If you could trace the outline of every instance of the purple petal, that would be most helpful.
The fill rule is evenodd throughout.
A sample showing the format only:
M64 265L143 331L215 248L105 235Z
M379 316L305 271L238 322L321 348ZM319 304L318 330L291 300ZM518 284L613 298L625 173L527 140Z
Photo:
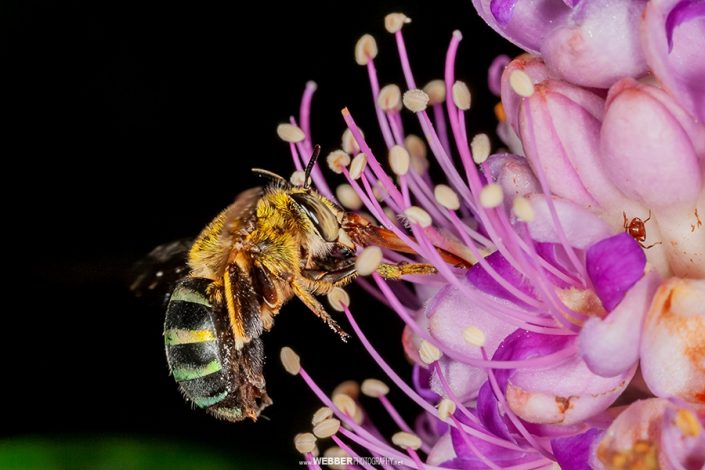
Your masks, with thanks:
M430 389L431 372L427 369L416 364L414 364L412 371L412 381L415 391L426 400L432 403L435 403L439 401L441 397Z
M512 13L516 4L518 0L491 0L490 5L490 10L500 26L504 27L508 24L511 19Z
M638 361L643 321L659 283L660 277L655 271L651 271L638 281L634 287L627 292L621 303L604 319L595 316L588 319L579 333L577 343L581 355L592 372L604 377L612 377L622 373L632 367Z
M545 37L551 30L565 21L572 9L561 0L516 1L480 0L473 0L473 4L478 13L485 22L508 40L527 51L532 52L538 52Z
M666 19L665 25L667 37L669 54L673 48L673 36L675 28L686 22L699 18L705 17L705 3L701 0L684 0L677 4L669 13Z
M641 35L642 48L648 65L665 90L675 97L688 112L702 123L705 122L705 66L705 49L702 44L705 33L705 21L688 18L680 19L681 15L687 16L696 15L700 7L679 7L682 3L689 4L680 0L650 0L646 8L642 22ZM685 11L678 13L681 8L687 10L695 8L695 12L689 13ZM672 13L671 26L667 24Z
M566 5L572 8L573 8L579 4L580 2L580 0L563 0Z
M489 381L486 381L480 389L477 400L476 411L478 417L487 430L497 436L512 442L516 442L510 433L506 422L504 418L500 413L497 400L493 392Z
M480 439L467 434L463 436L462 432L455 428L451 428L451 436L454 449L457 456L454 462L456 465L451 468L471 469L476 470L487 468L487 467L468 444L467 441L471 442L474 447L485 457L494 463L500 466L505 466L516 465L534 460L536 460L536 454L512 450L494 445Z
M591 454L591 450L604 431L593 428L581 434L569 437L555 439L551 440L551 447L554 455L562 470L582 470L590 468Z
M649 72L640 42L640 31L641 15L647 0L590 0L573 9L569 20L558 26L546 36L541 46L541 53L548 67L555 71L564 79L577 85L599 88L608 88L618 80L627 76L637 78Z
M501 92L501 78L505 68L512 60L506 55L499 55L494 59L489 68L488 73L488 85L491 92L496 96L500 96Z
M517 289L530 296L534 295L533 283L516 270L499 251L497 251L484 258L486 262L503 278ZM466 277L473 285L482 291L490 295L508 300L525 305L502 286L492 277L487 272L480 263L476 263L468 272Z
M643 277L646 260L646 256L636 240L626 233L622 233L603 240L593 245L587 250L586 259L587 271L596 292L606 310L611 311L621 302L627 291Z

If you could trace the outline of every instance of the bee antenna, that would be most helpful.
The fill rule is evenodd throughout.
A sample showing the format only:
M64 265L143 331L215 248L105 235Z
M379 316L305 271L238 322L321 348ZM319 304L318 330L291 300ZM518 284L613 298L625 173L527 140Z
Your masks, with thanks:
M304 187L309 188L311 184L311 178L310 176L313 169L320 154L321 149L320 145L316 144L313 149L313 153L309 161L305 170L304 179Z
M252 168L251 171L261 177L269 178L273 181L280 182L288 184L287 180L281 176L277 174L267 170L258 168Z

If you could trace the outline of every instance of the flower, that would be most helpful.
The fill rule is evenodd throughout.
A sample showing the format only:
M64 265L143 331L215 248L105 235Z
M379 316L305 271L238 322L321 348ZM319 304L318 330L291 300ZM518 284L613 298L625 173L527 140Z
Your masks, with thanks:
M382 463L417 468L632 468L619 465L638 462L645 468L699 468L702 464L705 326L705 232L701 227L705 130L678 97L656 85L633 80L648 71L639 30L644 2L547 2L539 12L523 0L476 1L477 9L497 30L544 57L525 55L514 60L498 59L488 75L492 90L502 98L499 129L514 152L492 151L488 135L467 135L466 116L472 101L467 85L455 79L455 59L463 36L457 31L451 35L443 77L419 89L408 59L402 28L409 19L399 12L384 19L388 31L394 34L406 83L380 86L376 70L377 43L369 34L362 37L354 49L357 63L367 68L380 132L386 148L372 149L349 110L341 111L347 127L341 149L333 151L327 160L332 170L347 180L332 192L319 169L312 176L319 191L352 211L365 210L413 251L411 256L375 247L376 256L392 263L423 260L435 266L437 275L408 277L413 289L392 284L372 269L360 285L394 311L406 325L401 343L414 367L409 381L389 366L355 321L354 306L340 303L355 335L392 383L418 405L421 413L412 427L387 397L389 386L376 379L340 388L328 397L291 349L281 353L286 370L301 377L326 406L313 417L313 433L297 435L296 445L315 469L316 439L333 439L327 455L348 455L367 468L360 455L387 459ZM286 134L297 171L302 171L312 147L308 118L315 84L307 84L298 121L292 117ZM378 400L399 432L386 438L376 428L377 417L366 412L366 401ZM701 10L687 5L668 22L671 41L676 25L696 21ZM429 172L431 155L445 179L436 185ZM600 36L594 29L608 18L618 30ZM607 58L599 55L601 45L616 40L616 52ZM445 251L473 266L448 265ZM571 54L579 62L573 70L564 59ZM411 119L424 138L408 132ZM386 154L391 172L384 171L380 156ZM610 88L606 94L585 86ZM682 95L694 96L688 84Z

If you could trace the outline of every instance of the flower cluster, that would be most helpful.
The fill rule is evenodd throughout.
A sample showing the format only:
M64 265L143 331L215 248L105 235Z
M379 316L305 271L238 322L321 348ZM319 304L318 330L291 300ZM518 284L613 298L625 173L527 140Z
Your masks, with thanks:
M313 417L313 433L298 434L295 444L316 469L317 440L330 437L335 443L325 455L355 457L356 466L372 468L362 456L383 458L409 468L508 469L701 469L705 463L705 236L701 218L705 212L705 4L700 0L542 0L473 0L478 13L495 29L528 53L512 60L500 56L489 69L489 88L500 97L498 134L507 148L493 151L487 134L469 135L465 119L472 102L467 85L455 78L455 59L463 36L457 30L450 38L443 77L420 88L415 81L401 29L411 20L399 13L386 16L385 27L394 35L406 83L380 86L375 64L377 43L365 34L356 45L355 60L367 69L379 126L386 148L372 150L350 112L342 110L347 128L340 149L328 155L328 166L348 181L331 191L319 169L312 175L318 189L351 211L361 211L392 232L414 250L414 257L370 246L359 254L359 271L372 274L360 284L398 315L406 325L401 344L414 367L409 383L388 365L359 327L344 295L329 300L345 314L358 338L392 383L418 405L421 413L412 426L387 398L388 385L377 379L343 385L330 396L319 388L290 348L281 350L286 370L301 377L326 406ZM289 142L299 178L312 147L308 117L315 84L307 85L299 119L280 126L280 137ZM393 263L423 260L436 266L436 276L408 276L403 283L385 281L374 270L383 259ZM389 416L376 418L365 412L364 401L378 399ZM382 436L374 422L389 418L400 430L391 437ZM443 183L431 181L430 159L441 168ZM444 251L466 261L469 268L444 262ZM424 138L408 131L413 125Z

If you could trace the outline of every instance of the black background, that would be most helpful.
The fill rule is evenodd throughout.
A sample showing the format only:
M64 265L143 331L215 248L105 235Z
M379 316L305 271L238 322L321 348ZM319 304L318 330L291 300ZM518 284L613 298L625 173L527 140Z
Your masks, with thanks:
M494 98L486 89L486 69L495 55L515 51L479 20L469 1L388 2L189 2L117 0L3 3L3 90L2 109L11 122L5 129L4 161L9 165L3 173L5 218L4 269L6 277L2 330L4 350L0 428L3 436L130 436L196 442L229 452L258 452L292 466L297 459L291 443L295 433L308 430L310 414L320 405L299 379L285 374L277 360L280 346L290 345L301 354L304 365L328 392L342 379L382 375L355 339L345 346L296 300L287 305L266 338L268 387L275 404L264 413L271 419L235 424L220 422L186 405L166 371L162 338L163 309L129 294L130 267L154 246L176 238L192 236L240 191L260 183L248 170L258 165L288 176L292 170L287 146L276 138L275 126L297 112L304 83L311 78L320 85L313 104L313 139L322 145L324 154L338 146L344 126L338 110L348 105L374 144L379 143L365 69L353 61L353 46L362 32L374 33L381 49L377 62L381 83L402 82L394 40L382 27L385 13L402 10L414 20L404 31L418 83L441 77L445 51L453 28L464 32L457 73L473 90L472 131L492 131ZM409 375L400 344L401 322L354 287L352 307L374 343L403 376ZM415 410L395 391L391 397L402 409ZM342 180L325 169L333 185Z

